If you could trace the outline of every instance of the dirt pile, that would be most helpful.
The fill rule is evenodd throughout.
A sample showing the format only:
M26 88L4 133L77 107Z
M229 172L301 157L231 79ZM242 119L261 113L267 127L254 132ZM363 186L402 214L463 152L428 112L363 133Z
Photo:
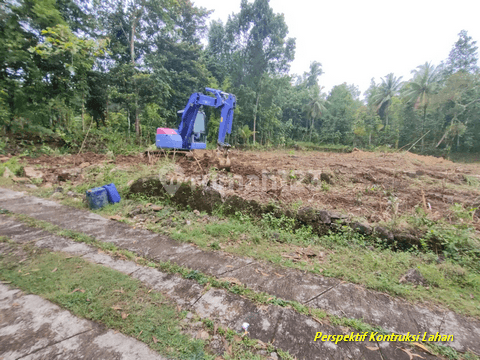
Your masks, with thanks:
M256 152L232 150L230 154L232 164L229 172L218 171L210 160L209 152L195 151L195 158L199 159L201 166L193 158L179 158L177 162L190 177L199 177L216 174L216 180L209 180L216 184L216 189L227 195L236 195L247 200L253 200L264 204L272 202L295 204L334 211L360 218L369 223L389 222L404 215L414 216L421 209L433 219L447 218L452 217L451 207L458 203L470 208L480 201L480 186L467 186L475 183L480 184L480 166L473 164L457 164L445 159L407 153L379 153L359 151L347 153L293 152L295 151Z

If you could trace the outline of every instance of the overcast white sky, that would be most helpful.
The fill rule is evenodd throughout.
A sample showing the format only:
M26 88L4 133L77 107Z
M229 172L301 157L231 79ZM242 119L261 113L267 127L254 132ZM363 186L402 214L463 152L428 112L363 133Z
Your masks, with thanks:
M324 91L328 92L333 86L345 82L359 86L362 94L368 87L373 76L378 83L380 78L392 72L397 76L403 76L403 80L411 79L411 70L427 61L437 65L447 57L461 30L466 30L480 46L480 0L406 0L400 1L370 0L342 0L320 1L294 0L270 0L270 5L276 13L283 13L289 29L289 37L296 37L296 50L295 59L291 66L291 74L300 74L308 70L310 62L316 60L323 64L324 73L319 79L320 84L325 87ZM209 20L222 20L225 24L229 14L238 13L240 9L240 0L193 0L196 6L204 7L214 11Z

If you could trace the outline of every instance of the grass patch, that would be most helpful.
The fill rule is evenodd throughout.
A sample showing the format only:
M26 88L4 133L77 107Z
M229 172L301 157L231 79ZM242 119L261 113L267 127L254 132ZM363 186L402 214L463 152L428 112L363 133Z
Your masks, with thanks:
M19 215L15 214L13 216L27 222L29 226L39 227L61 236L68 237L76 241L86 243L103 249L111 255L127 260L134 260L141 265L153 267L165 272L181 275L183 278L193 280L197 282L201 285L205 285L207 290L212 287L225 289L232 293L240 295L258 304L269 305L269 304L284 307L289 307L304 315L310 316L321 322L326 322L336 326L340 326L356 330L362 332L378 332L386 335L390 333L383 328L366 323L362 320L331 315L320 309L311 308L296 301L292 301L284 300L263 292L257 292L248 288L244 285L222 280L212 276L207 275L199 271L190 269L168 262L152 262L147 259L142 258L127 250L121 250L111 244L101 242L92 237L74 231L64 230L47 222L36 220L24 215ZM451 359L480 360L480 358L471 353L461 354L451 348L425 342L425 343L434 354L445 356ZM454 274L461 277L465 275L461 269L444 265L447 273ZM283 359L292 359L288 353L279 351L283 354ZM246 345L253 346L250 342L254 341L244 337ZM203 319L208 328L211 320ZM228 330L227 333L231 335L230 340L235 332ZM236 359L227 355L226 359ZM251 359L248 357L240 358L245 359ZM6 239L0 238L0 242ZM239 344L233 344L238 348Z
M417 226L424 226L431 229L430 235L443 238L450 256L444 259L433 253L413 248L406 251L394 251L382 240L363 236L346 227L335 233L331 233L321 237L314 235L308 227L296 229L287 217L278 218L267 215L258 220L241 213L231 217L224 217L220 211L213 216L204 213L197 215L190 211L178 209L167 202L158 199L139 196L134 199L123 199L121 203L106 207L96 212L104 216L117 215L127 224L167 235L176 240L195 244L205 250L221 250L234 254L271 262L286 267L337 278L364 286L371 289L402 297L413 302L431 302L448 308L458 313L480 318L480 273L478 255L474 254L474 246L467 244L459 234L465 232L467 238L471 235L469 229L442 228L421 216L416 219ZM398 281L408 270L416 267L428 281L429 286L418 286L408 283L402 284ZM139 215L137 219L129 218L129 213L138 207L146 209L145 205L150 202L162 206L163 210ZM307 247L318 256L313 257L297 256L299 251ZM83 208L87 205L67 199L67 204ZM97 244L100 248L106 245Z
M0 274L4 280L10 281L25 292L39 295L69 310L76 315L91 320L98 321L129 336L137 338L146 343L153 349L166 356L180 359L191 358L203 354L204 342L197 340L193 340L181 333L179 323L180 317L173 305L169 303L160 293L150 292L139 282L117 271L93 264L76 257L71 258L65 255L56 253L43 253L33 257L26 263L19 264L8 259L2 259ZM161 340L155 344L153 337Z
M213 360L216 356L208 353L206 341L196 340L183 333L181 329L190 327L182 320L187 313L180 310L160 293L149 290L141 282L119 272L100 265L93 264L79 257L73 257L60 253L53 253L26 247L21 248L22 258L26 250L28 260L19 264L19 257L14 254L21 246L14 244L9 244L12 251L0 257L0 277L28 293L36 294L69 310L77 316L102 323L109 328L117 330L128 336L134 337L143 342L159 353L173 359L198 359ZM257 341L244 337L240 342L234 338L235 332L229 329L217 328L218 333L226 337L232 347L230 353L225 355L225 359L262 359L253 352L257 346ZM205 325L204 329L213 334L213 322L208 319L202 319ZM270 351L276 350L270 346ZM195 317L192 321L198 321Z

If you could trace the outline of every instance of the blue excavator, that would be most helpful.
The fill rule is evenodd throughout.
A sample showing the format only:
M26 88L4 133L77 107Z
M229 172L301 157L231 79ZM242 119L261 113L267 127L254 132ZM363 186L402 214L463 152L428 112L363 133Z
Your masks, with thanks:
M217 144L219 149L227 149L231 146L225 142L226 133L230 134L232 129L233 113L236 106L236 100L235 96L216 89L206 88L206 91L212 93L214 97L208 96L201 93L193 93L190 97L188 102L184 110L179 112L181 115L181 121L178 129L158 128L156 138L156 147L162 149L172 149L188 151L198 149L206 149L205 118L205 113L200 109L204 106L208 106L221 109L221 113L219 131Z

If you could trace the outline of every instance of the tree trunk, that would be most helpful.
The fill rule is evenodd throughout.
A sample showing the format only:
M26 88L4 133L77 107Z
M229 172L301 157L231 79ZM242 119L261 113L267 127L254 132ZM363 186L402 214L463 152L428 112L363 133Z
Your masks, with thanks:
M135 59L134 46L134 42L136 23L135 18L132 25L131 33L130 46L131 63L135 66Z
M135 102L135 129L137 138L139 138L141 136L140 121L138 111L138 100L136 97Z
M260 96L259 92L257 92L257 96L256 103L254 110L253 128L253 144L255 144L256 140L256 122L259 99L259 95Z
M424 109L424 114L422 124L422 136L424 135L424 131L426 118L426 113L427 107L425 104ZM424 136L421 141L421 144L422 154L424 150Z
M137 85L135 77L134 77L134 86L135 90L137 93L135 99L135 130L137 138L139 139L141 135L140 126L140 121L138 111L138 96ZM135 76L135 61L134 42L136 26L136 18L134 18L134 20L132 24L131 34L130 45L130 49L131 61L134 75Z
M81 115L82 123L82 129L84 133L85 131L85 126L84 117L84 113L85 95L83 91L82 96L82 111Z
M106 107L105 116L105 120L108 121L109 112L108 111L109 104L108 91L108 87L107 90L107 94Z
M127 107L127 112L128 128L128 137L130 134L130 129L131 125L130 116L130 112L128 108Z

